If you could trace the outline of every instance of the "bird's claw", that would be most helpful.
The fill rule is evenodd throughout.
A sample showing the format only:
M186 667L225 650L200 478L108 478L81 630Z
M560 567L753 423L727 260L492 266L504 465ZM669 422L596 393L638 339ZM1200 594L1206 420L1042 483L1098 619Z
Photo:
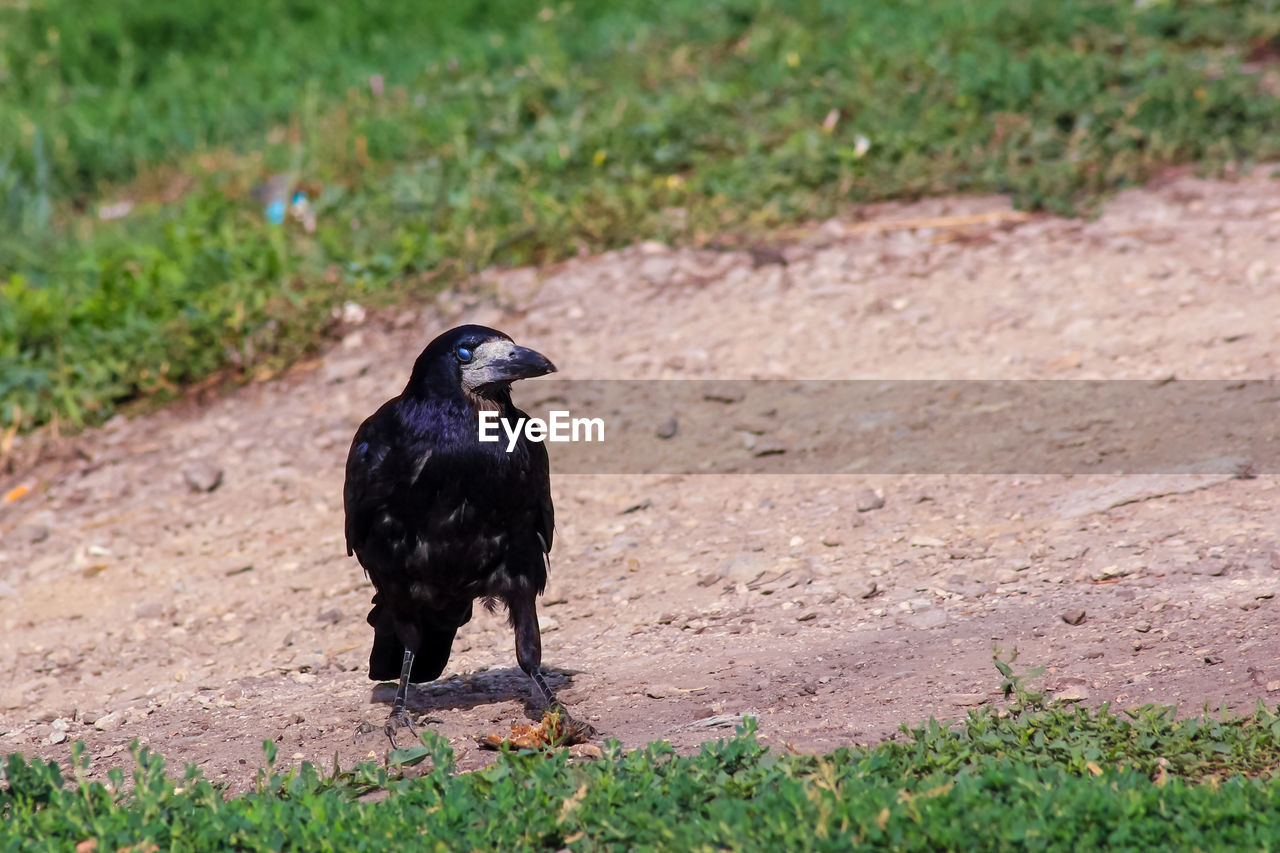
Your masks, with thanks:
M418 732L412 720L403 708L395 711L389 716L385 725L384 730L390 742L392 749L396 749L397 747L395 735L397 730L403 728L407 728L414 737L418 737Z

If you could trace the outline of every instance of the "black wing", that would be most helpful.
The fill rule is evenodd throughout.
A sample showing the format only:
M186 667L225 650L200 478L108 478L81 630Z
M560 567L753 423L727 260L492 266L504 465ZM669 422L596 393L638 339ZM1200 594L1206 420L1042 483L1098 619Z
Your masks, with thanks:
M403 444L394 410L398 400L393 399L368 418L357 431L348 455L344 488L345 529L348 556L356 553L366 544L375 521L393 495L411 485L431 456L429 447L416 448L416 452L408 452Z
M553 544L554 524L554 510L551 498L548 455L544 443L533 443L530 453L533 480L538 486L538 510L536 520L536 528L543 547L544 554L548 554Z

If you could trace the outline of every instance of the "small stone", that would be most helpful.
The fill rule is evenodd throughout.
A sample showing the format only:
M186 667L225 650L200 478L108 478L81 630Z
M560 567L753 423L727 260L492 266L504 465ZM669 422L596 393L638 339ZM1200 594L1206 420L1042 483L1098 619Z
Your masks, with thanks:
M541 616L539 619L541 633L546 633L558 630L560 626L559 622L554 617L546 616Z
M987 701L987 694L980 692L972 693L960 693L950 694L948 701L952 704L963 707L970 707L980 705Z
M1270 564L1272 569L1280 571L1280 549L1275 549L1270 552Z
M884 507L885 503L884 497L871 489L864 489L858 493L855 499L855 507L857 512L861 513L876 510Z
M600 760L603 756L603 752L600 747L589 743L574 744L569 749L569 754L571 758L582 760Z
M17 687L10 687L0 691L0 710L12 710L22 708L25 703L23 691Z
M321 669L326 665L327 659L323 654L316 652L299 654L293 661L293 668L302 671L313 671Z
M800 547L804 545L805 541L803 537L797 535L792 537L789 541L789 547L794 548Z
M158 619L164 616L165 608L162 602L148 601L135 604L134 609L135 617L142 619Z
M811 611L802 614L797 617L797 622L807 622L816 619L818 614L815 612Z
M215 638L215 642L221 645L231 645L236 643L244 638L244 633L240 628L233 626L218 634Z
M1280 691L1280 680L1272 680L1274 681L1269 681L1266 685L1267 692L1275 692Z
M655 434L658 438L666 440L675 436L678 429L678 422L673 416L660 424L656 429Z
M1134 630L1140 633L1146 633L1150 631L1152 626L1149 622L1143 621L1134 625Z
M1063 621L1070 625L1076 626L1081 624L1085 621L1086 617L1085 611L1078 609L1074 609L1062 613L1061 617Z
M195 493L204 493L213 492L223 481L223 469L212 462L199 462L189 466L182 471L183 478L190 490Z
M49 527L39 524L28 524L20 527L15 531L15 535L18 541L28 544L37 544L44 541L49 537L51 532Z
M119 730L124 724L123 716L118 712L112 712L99 717L94 721L93 726L97 730L105 732L113 732Z
M1006 584L1018 582L1019 577L1017 572L1011 569L1003 569L996 573L996 582L999 584Z
M49 735L48 740L50 744L57 744L66 741L68 737L67 731L62 730L55 730Z
M667 685L651 685L645 689L645 695L650 698L657 699L667 698L675 689Z
M909 544L913 547L941 547L945 545L944 541L935 537L916 535L909 540Z
M949 620L945 610L935 607L930 608L911 613L905 614L899 617L898 622L905 627L925 630L940 627Z
M1082 685L1070 685L1054 693L1054 699L1065 701L1079 701L1086 700L1089 695L1088 690Z
M325 624L335 625L341 622L343 617L342 611L336 608L332 608L320 612L317 617L318 621Z
M820 540L822 545L829 547L838 547L843 543L839 538L829 535L824 535Z

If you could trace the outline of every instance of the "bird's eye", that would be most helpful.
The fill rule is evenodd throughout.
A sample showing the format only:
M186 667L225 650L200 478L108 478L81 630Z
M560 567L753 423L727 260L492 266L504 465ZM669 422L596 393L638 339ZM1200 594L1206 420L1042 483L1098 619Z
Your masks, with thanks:
M456 352L458 360L463 363L467 363L471 361L473 354L471 349L464 346L459 346Z

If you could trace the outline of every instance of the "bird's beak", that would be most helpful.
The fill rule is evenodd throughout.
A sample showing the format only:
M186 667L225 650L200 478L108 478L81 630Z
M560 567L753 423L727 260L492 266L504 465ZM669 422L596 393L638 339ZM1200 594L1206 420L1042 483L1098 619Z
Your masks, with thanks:
M544 356L531 348L514 346L510 352L496 359L493 365L494 370L506 381L512 381L544 375L555 372L557 367Z
M517 380L544 375L556 371L555 366L545 357L532 349L518 346L507 340L493 340L476 347L474 360L462 368L462 385L470 391L483 394L484 389L508 385Z

